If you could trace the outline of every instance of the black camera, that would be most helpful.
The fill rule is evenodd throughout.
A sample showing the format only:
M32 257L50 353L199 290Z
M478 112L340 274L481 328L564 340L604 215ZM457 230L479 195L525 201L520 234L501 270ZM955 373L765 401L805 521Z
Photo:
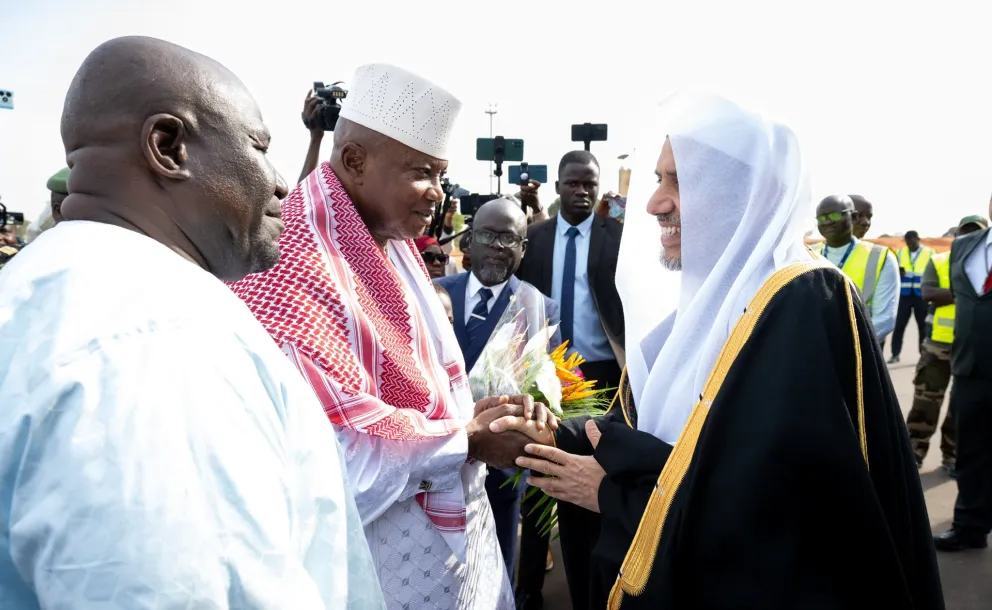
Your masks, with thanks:
M0 227L11 225L24 225L24 214L19 212L8 212L6 207L0 202Z
M315 82L313 90L315 95L321 100L314 117L310 120L304 119L305 126L310 130L319 127L326 131L334 131L341 109L341 101L347 97L347 91L344 87L343 81L339 81L326 88L323 82Z

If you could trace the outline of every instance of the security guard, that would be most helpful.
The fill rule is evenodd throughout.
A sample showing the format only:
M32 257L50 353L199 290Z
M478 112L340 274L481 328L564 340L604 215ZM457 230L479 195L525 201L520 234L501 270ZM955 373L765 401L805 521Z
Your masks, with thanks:
M895 258L888 250L857 239L853 234L853 224L854 204L850 197L843 195L835 195L826 198L818 205L816 215L819 231L826 241L811 247L814 252L823 256L843 271L857 287L863 301L870 311L877 339L881 341L891 332L894 325L897 308L898 267Z
M901 273L901 286L896 323L892 339L892 356L889 363L899 362L905 330L911 317L915 317L917 323L919 340L921 347L925 336L925 323L928 308L921 291L921 279L933 253L932 249L921 245L917 231L908 231L904 238L906 246L899 250L898 256Z

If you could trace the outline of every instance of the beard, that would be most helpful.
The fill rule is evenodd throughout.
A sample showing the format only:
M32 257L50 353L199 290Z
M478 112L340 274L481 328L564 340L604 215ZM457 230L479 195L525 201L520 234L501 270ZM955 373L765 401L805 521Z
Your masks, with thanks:
M682 264L681 255L668 255L663 247L659 254L659 259L662 265L667 269L671 271L682 271Z
M677 254L667 254L663 246L659 254L659 260L665 268L671 271L682 271L681 248ZM658 223L669 223L681 226L681 221L680 214L672 213L655 215Z
M506 263L488 262L480 266L479 273L479 279L485 285L489 286L503 283L509 279L510 273L509 267Z

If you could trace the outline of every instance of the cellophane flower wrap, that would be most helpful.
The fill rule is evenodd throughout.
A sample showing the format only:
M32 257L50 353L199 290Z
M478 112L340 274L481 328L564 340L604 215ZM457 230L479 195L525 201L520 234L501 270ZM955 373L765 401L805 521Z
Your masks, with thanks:
M575 352L566 358L568 347L567 342L557 346L551 344L558 326L547 324L543 294L523 283L511 299L469 375L469 381L473 396L477 401L490 396L529 394L538 402L544 403L561 421L584 415L601 415L608 410L613 389L595 390L596 380L585 380L578 367L585 360ZM539 524L543 533L550 533L557 523L555 500L535 487L528 491L527 499L539 492L542 496L531 511L541 511ZM517 486L525 471L521 469L503 485Z

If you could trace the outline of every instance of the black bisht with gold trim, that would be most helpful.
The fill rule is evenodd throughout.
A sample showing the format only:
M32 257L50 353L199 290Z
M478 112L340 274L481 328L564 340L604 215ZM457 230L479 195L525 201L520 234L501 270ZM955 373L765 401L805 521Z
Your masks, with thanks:
M573 511L560 517L563 550L585 537L592 548L588 598L577 600L576 608L757 609L831 608L940 609L944 606L926 506L902 414L866 311L841 272L812 262L781 270L764 285L729 338L699 402L674 449L651 435L637 430L630 401L597 421L604 434L594 454L607 473L599 491L600 526L582 523L583 532L568 531ZM579 422L569 422L558 433L558 446L575 454L592 451Z

